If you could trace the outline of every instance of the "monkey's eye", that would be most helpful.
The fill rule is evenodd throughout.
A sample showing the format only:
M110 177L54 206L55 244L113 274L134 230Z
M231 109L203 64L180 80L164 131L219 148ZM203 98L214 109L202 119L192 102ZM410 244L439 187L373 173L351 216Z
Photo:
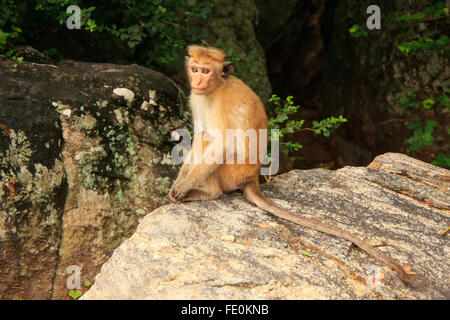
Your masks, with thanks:
M192 67L191 70L193 73L199 72L198 71L197 67Z
M203 68L202 71L203 74L207 74L211 71L209 69L205 68Z

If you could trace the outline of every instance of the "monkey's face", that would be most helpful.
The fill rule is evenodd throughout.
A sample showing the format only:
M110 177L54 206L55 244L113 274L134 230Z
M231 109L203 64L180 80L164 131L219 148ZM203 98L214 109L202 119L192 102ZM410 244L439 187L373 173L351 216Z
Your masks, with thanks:
M190 84L193 93L200 95L207 95L211 93L218 85L220 81L220 75L218 74L216 66L211 63L201 63L194 61L191 57L187 64L187 71Z

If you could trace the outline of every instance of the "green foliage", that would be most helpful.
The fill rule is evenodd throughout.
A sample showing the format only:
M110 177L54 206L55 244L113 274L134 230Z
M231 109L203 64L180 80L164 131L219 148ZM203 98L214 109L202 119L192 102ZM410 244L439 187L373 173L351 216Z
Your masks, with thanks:
M83 284L84 286L88 288L92 286L92 282L88 280L85 280Z
M449 19L449 8L445 7L443 1L437 1L434 5L427 7L424 11L411 14L402 15L396 18L396 21L400 23L403 28L407 28L418 23L424 23L432 21ZM402 43L398 45L398 49L404 54L416 53L423 50L428 50L436 52L440 54L449 55L450 38L446 35L442 35L437 39L432 39L428 37L424 37ZM416 93L412 88L407 90L406 95L400 92L395 95L396 100L404 107L418 109L422 106L423 108L428 110L438 108L450 108L450 102L449 98L450 90L445 88L443 94L437 98L428 98L417 102ZM409 145L408 150L410 152L432 144L434 130L437 125L437 121L431 120L426 120L424 125L420 120L409 125L408 128L413 131L413 136L404 140ZM357 38L367 36L368 32L358 25L354 25L348 30L352 37ZM449 162L449 155L440 154L432 163L441 166L448 166Z
M402 105L407 108L411 108L419 110L422 107L427 110L442 108L450 109L450 101L448 96L450 92L449 88L444 88L443 94L438 97L429 97L421 101L417 99L415 90L410 88L405 92L400 92L395 95L395 99ZM432 39L428 37L419 38L415 40L404 42L398 45L398 49L405 54L413 53L417 53L422 50L430 50L440 54L449 55L450 38L446 35L442 35L437 39ZM438 1L432 6L426 8L424 12L420 12L412 14L403 15L395 19L405 28L409 27L418 23L425 23L440 20L444 21L448 19L449 15L449 8L444 7L444 2ZM425 122L418 120L407 127L413 131L413 136L409 138L405 139L405 144L409 145L408 152L416 151L425 146L431 146L434 138L433 133L438 122L434 120L426 120ZM352 37L357 38L367 36L368 32L358 25L354 25L348 30ZM448 166L450 156L441 153L432 163L441 166ZM318 127L320 123L316 122L312 124Z
M282 106L280 102L281 98L276 95L277 94L272 94L268 101L274 105L274 111L275 117L269 117L269 129L279 129L278 136L281 139L287 134L293 133L301 129L304 123L304 120L290 120L289 116L295 114L300 107L299 105L294 105L292 96L288 96L285 103ZM296 151L303 147L300 143L284 142L281 145L281 151L286 155L294 151Z
M436 159L432 161L432 164L437 166L444 167L450 167L450 155L443 154L439 154L436 158Z
M349 30L349 34L350 32L351 36L355 38L364 37L368 35L368 31L359 26L360 25L354 24Z
M22 62L24 57L17 56L15 47L11 44L19 40L20 40L22 31L19 27L12 26L10 32L4 32L0 27L0 58L5 58L17 62Z
M432 109L436 103L433 99L426 99L422 101L422 106L426 109Z
M321 134L326 137L329 137L333 130L337 129L341 124L347 122L347 121L348 120L341 115L337 118L336 118L332 116L328 118L324 119L320 121L313 121L312 123L312 127L314 130L314 134L317 135Z
M81 290L80 290L69 290L68 294L70 298L71 297L73 300L77 300L80 296L81 298L82 292Z
M294 105L293 99L292 95L287 97L283 104L281 102L281 98L274 94L272 94L271 98L267 101L272 104L275 116L269 118L269 129L278 129L279 131L278 138L283 139L287 135L303 130L312 131L316 135L322 135L326 137L329 137L333 130L337 129L341 124L347 121L341 114L338 118L332 117L334 116L318 121L312 121L312 128L302 128L305 120L297 120L289 119L289 117L294 115L300 107L299 105ZM287 155L302 148L302 144L287 141L283 141L281 144L281 151L286 155Z
M19 45L24 43L24 35L23 28L24 20L22 15L25 10L27 3L23 1L9 0L0 0L0 59L6 59L18 62L22 62L24 57L17 56L17 52L16 47Z
M413 130L413 136L409 138L405 139L405 144L409 145L408 152L416 151L425 146L431 146L434 139L433 133L438 124L437 120L426 120L424 124L422 119L408 125L408 129ZM449 17L449 8L444 7L444 3L438 0L434 5L427 8L422 12L400 16L395 20L400 23L405 29L415 24L439 20L446 21ZM436 40L426 37L402 43L398 45L398 49L405 54L412 53L416 53L422 50L431 50L447 56L450 52L449 48L450 40L447 35L442 35ZM420 102L416 100L416 92L412 89L408 89L406 97L401 93L397 93L395 97L403 106L418 109L422 106L426 110L441 108L450 108L450 102L449 100L450 88L444 88L443 92L438 98L430 97L425 99ZM450 156L445 154L439 154L432 164L445 167L450 165ZM446 129L450 135L450 130Z
M434 139L433 133L438 123L434 120L427 120L424 125L423 120L419 120L408 125L408 129L412 130L414 135L409 138L405 139L405 144L409 145L408 152L416 151L422 148L422 147L431 146ZM450 102L448 96L450 92L450 88L445 88L443 94L437 99L431 99L433 98L424 99L420 104L416 99L416 92L412 89L408 89L406 97L401 93L396 93L395 97L404 107L419 109L421 105L424 109L429 110L437 108L450 108ZM431 163L440 166L447 166L449 157L449 155L441 154Z
M419 13L408 15L403 15L394 19L398 22L405 22L420 21L424 19L426 15L423 13L419 12Z
M411 89L407 89L406 98L403 93L399 92L395 94L395 99L401 103L404 107L419 109L421 105L424 109L443 108L450 108L450 100L448 96L450 93L450 89L445 87L442 94L437 100L430 98L424 99L421 103L416 100L416 93L414 89L410 88Z
M420 38L420 39L402 43L397 47L400 51L407 54L411 52L415 53L421 50L433 50L439 52L450 44L450 40L448 36L441 36L439 39L435 40L428 38ZM447 53L449 50L444 51Z
M395 99L397 99L403 106L417 109L420 108L420 104L414 100L416 100L416 98L415 89L408 89L406 97L405 98L401 92L400 94L400 92L395 95Z
M450 100L448 96L449 94L450 96L450 88L444 88L444 92L443 93L438 99L439 104L444 108L450 109Z
M0 1L0 57L20 61L24 59L15 55L15 47L21 44L30 44L51 59L57 61L76 56L76 60L90 52L96 53L95 59L115 63L135 63L167 74L178 73L184 66L185 49L188 44L197 43L205 44L210 37L204 28L200 28L214 8L214 0L99 0L94 2L87 0L31 0L27 1L7 0ZM239 78L249 73L261 57L255 54L242 60L232 49L225 46L222 39L217 39L216 43L209 44L223 49L228 54L228 60L241 63L234 73ZM66 24L68 19L73 13L65 12L70 5L77 5L81 11L81 30L68 30ZM68 33L70 41L54 41L62 36L67 37ZM7 41L7 46L1 44Z
M67 19L73 14L65 12L69 5L78 5L81 10L81 30L70 30L79 37L85 32L83 47L89 50L91 46L100 50L114 50L125 57L128 63L135 63L158 70L164 65L170 63L176 68L181 68L184 62L183 51L187 44L199 42L208 35L197 26L200 21L206 19L214 6L214 2L209 0L117 0L113 1L105 0L93 1L83 0L32 0L25 2L20 2L12 0L0 0L0 30L8 34L9 39L15 36L13 27L17 26L26 31L27 42L31 42L35 33L46 32L46 36L54 32L63 32L67 29L66 25ZM61 48L37 48L46 52L47 56L59 60L63 57L57 50ZM13 49L19 41L9 41L9 49ZM0 46L0 54L4 55L8 53L5 48ZM13 55L9 53L8 58Z
M49 58L58 62L64 60L64 56L63 55L58 48L53 47L48 49L47 49L42 52L45 56L49 57Z
M432 134L437 124L437 122L433 120L427 120L424 126L421 120L416 122L408 125L408 129L413 130L413 136L409 138L405 139L405 143L411 145L408 147L408 151L414 151L419 149L425 146L431 146L432 142L434 138Z
M444 7L444 3L440 1L438 1L432 6L425 9L425 12L421 12L413 14L403 15L399 17L396 18L396 21L402 23L421 22L426 19L429 18L433 18L437 17L446 16L449 14L449 8Z
M185 1L181 0L159 1L137 1L130 5L130 1L122 0L109 9L113 18L105 19L103 11L99 14L98 25L93 29L100 32L104 30L127 44L130 50L130 54L136 54L142 65L155 68L159 65L170 63L181 67L184 62L182 50L187 44L194 43L207 36L204 31L195 26L199 20L206 19L213 7L213 1ZM118 20L119 15L125 17ZM113 24L109 21L118 21ZM116 9L117 5L120 9Z
M420 12L412 14L403 15L396 18L397 22L401 23L404 28L406 28L417 23L423 23L440 19L448 19L449 15L449 8L444 7L444 2L438 1L432 6L426 8L424 12ZM402 43L397 47L400 51L407 54L412 52L413 53L423 50L431 50L439 52L444 49L444 54L449 54L449 50L447 49L450 43L450 39L447 35L443 35L438 39L434 40L430 38L421 38L411 41Z

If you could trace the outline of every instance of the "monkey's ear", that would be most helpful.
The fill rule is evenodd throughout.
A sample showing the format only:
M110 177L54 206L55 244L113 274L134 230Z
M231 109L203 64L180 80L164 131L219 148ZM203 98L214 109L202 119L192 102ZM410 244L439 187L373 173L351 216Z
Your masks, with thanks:
M234 69L234 62L225 61L223 65L222 75L225 80L227 78L233 73Z
M190 56L185 56L185 64L187 65L190 58Z

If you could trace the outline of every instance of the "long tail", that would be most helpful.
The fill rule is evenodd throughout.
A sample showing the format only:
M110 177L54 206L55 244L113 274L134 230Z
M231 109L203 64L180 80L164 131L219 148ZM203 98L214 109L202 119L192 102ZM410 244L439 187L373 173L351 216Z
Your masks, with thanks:
M337 228L321 222L319 220L303 217L288 210L279 207L273 202L264 196L258 187L252 186L246 186L243 191L245 198L250 202L278 217L305 227L309 228L347 240L353 243L376 259L380 261L397 273L399 277L405 284L414 285L414 283L399 264L391 258L378 250L363 240L348 232L342 229Z

